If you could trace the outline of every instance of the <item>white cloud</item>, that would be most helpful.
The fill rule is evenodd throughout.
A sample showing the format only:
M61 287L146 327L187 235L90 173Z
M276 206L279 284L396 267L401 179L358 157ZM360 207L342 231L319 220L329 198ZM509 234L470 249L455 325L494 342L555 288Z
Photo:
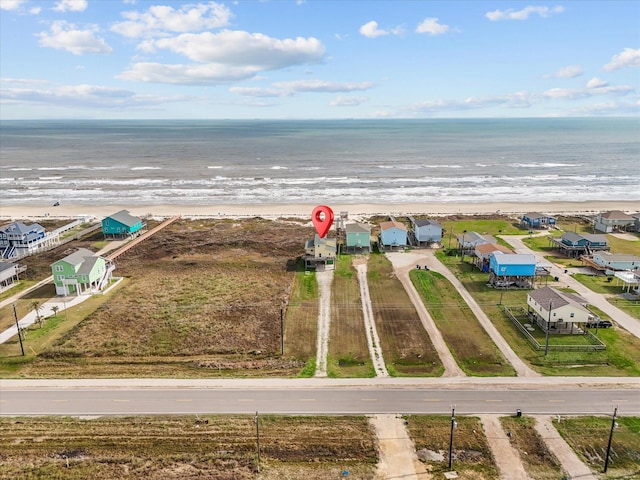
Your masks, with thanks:
M437 21L440 19L431 17L432 18L426 18L417 26L416 31L418 33L426 33L433 36L443 34L450 30L450 26L443 24L441 24Z
M325 49L321 42L315 38L277 39L261 34L251 34L247 32L225 30L218 33L205 32L198 34L184 34L176 37L156 40L148 44L156 48L162 48L181 54L194 61L201 62L211 62L229 65L239 65L250 66L256 69L276 69L301 64L315 63L321 60L325 53Z
M541 6L528 6L521 10L508 9L503 11L497 10L485 14L486 18L492 21L505 20L526 20L532 14L537 14L543 18L548 17L552 14L561 13L564 11L564 7L560 6L551 7Z
M52 9L55 11L63 12L68 11L73 11L80 12L84 11L87 7L87 0L59 0Z
M121 13L125 20L114 24L111 30L124 36L132 38L165 35L169 33L178 33L197 32L209 29L219 28L227 26L232 15L230 10L226 6L213 2L203 4L193 4L183 5L178 10L170 6L161 5L151 6L145 12L130 11Z
M161 103L183 100L185 97L160 97L148 95L139 95L132 91L123 89L94 85L79 84L81 85L74 85L52 86L48 88L10 88L2 89L2 100L13 103L32 103L48 105L54 105L72 108L86 108L93 109L97 108L116 109L121 108L126 109L149 106L154 107Z
M563 67L551 74L544 75L545 78L573 78L579 76L583 74L583 70L580 66L576 65L571 65L569 66Z
M373 82L367 82L354 83L348 82L331 82L320 80L299 80L301 81L276 82L269 88L245 87L233 87L229 89L230 92L239 94L244 96L263 97L282 97L291 96L300 93L305 93L309 92L318 93L327 93L346 92L367 90L373 87ZM343 102L347 101L345 96Z
M602 68L606 71L612 71L627 67L640 67L640 49L626 48L619 54L613 56L611 61Z
M375 21L370 21L360 27L359 32L364 36L370 38L376 38L376 37L389 35L389 32L378 28L378 23Z
M41 13L41 7L34 7L30 9L29 8L29 13L35 15L37 15Z
M276 86L292 92L344 92L368 90L373 87L373 82L363 82L357 83L331 82L319 80L299 80L301 81L279 82L273 83Z
M244 96L265 98L272 97L280 97L287 96L288 92L283 91L282 89L270 88L246 87L233 87L229 89L229 92L237 94Z
M145 62L133 64L131 69L124 72L116 77L124 80L181 85L210 85L223 84L247 79L253 77L259 70L249 66L231 66L219 64L173 65Z
M0 10L8 10L6 11L17 10L20 6L20 5L26 2L26 0L0 0Z
M354 106L358 106L369 101L369 97L357 97L340 95L330 102L330 106L343 107Z
M596 77L593 77L587 84L587 88L591 89L594 88L600 88L608 86L608 82L605 81Z
M112 48L102 38L95 36L98 31L98 26L92 25L83 30L76 28L76 26L65 21L56 21L51 26L49 33L43 32L36 34L40 39L40 46L64 50L79 55L86 53L112 53Z

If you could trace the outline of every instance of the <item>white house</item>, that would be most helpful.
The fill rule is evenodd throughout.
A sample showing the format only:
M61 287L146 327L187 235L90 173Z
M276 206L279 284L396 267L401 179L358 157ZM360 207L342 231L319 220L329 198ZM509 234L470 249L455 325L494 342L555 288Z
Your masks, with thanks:
M544 330L548 329L560 333L572 333L574 324L585 324L596 319L595 315L586 308L587 302L579 296L561 292L551 287L544 287L544 288L533 290L528 293L527 300L528 310L530 314L534 316L539 326Z

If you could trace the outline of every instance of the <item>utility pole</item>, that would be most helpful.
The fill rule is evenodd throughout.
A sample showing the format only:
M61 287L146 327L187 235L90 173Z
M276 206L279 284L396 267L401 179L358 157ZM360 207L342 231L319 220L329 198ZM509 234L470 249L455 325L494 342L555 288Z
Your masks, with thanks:
M280 310L280 317L281 349L281 355L284 355L285 351L284 329L284 305L285 304L281 303Z
M455 414L455 404L452 408L451 420L450 433L449 452L448 467L450 471L452 467L453 442L454 428L456 427Z
M551 312L553 304L552 300L551 302L550 300L549 305L548 320L546 325L545 344L544 356L548 355L549 343L549 333L551 316Z
M605 461L604 468L603 472L606 473L608 468L610 457L610 451L611 449L613 432L616 425L617 411L617 407L615 407L614 410L608 442Z
M256 427L257 452L257 473L260 473L260 446L259 425L259 418L257 410L254 418Z
M20 344L22 355L23 356L25 355L24 350L22 339L22 336L18 322L18 321L15 302L11 305L13 306L13 310L16 327Z

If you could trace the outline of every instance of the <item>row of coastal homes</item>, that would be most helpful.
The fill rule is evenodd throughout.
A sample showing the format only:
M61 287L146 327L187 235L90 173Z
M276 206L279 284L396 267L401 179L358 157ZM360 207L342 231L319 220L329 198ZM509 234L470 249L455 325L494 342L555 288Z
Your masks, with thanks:
M23 257L44 249L58 242L58 234L47 234L44 227L37 223L33 223L28 225L22 222L15 222L0 228L0 258L7 259L18 258Z

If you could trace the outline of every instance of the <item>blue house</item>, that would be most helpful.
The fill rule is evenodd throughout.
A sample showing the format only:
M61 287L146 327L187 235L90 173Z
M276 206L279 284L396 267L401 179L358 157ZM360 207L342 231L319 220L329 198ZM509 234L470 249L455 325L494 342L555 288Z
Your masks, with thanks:
M133 216L126 210L122 210L114 214L106 217L102 221L102 230L105 237L118 238L124 238L132 236L147 226L142 219Z
M548 215L536 212L531 212L523 215L521 222L523 226L530 228L546 228L551 225L556 225L556 218Z
M489 257L489 268L490 276L489 281L492 285L500 287L508 287L513 286L523 288L532 288L536 272L536 260L534 255L530 254L509 254L500 252L496 252Z
M437 221L425 219L417 220L412 217L410 217L416 241L419 246L421 243L442 242L442 226Z
M560 239L549 237L549 244L559 249L565 256L572 257L578 257L582 255L589 255L596 251L601 251L610 249L607 239L604 235L594 234L582 234L574 232L565 232Z
M18 256L30 254L36 251L46 236L44 227L36 223L28 225L21 222L15 222L0 229L0 257L7 259Z
M381 231L380 236L380 246L385 249L403 248L407 246L407 228L401 223L394 220L379 223Z

